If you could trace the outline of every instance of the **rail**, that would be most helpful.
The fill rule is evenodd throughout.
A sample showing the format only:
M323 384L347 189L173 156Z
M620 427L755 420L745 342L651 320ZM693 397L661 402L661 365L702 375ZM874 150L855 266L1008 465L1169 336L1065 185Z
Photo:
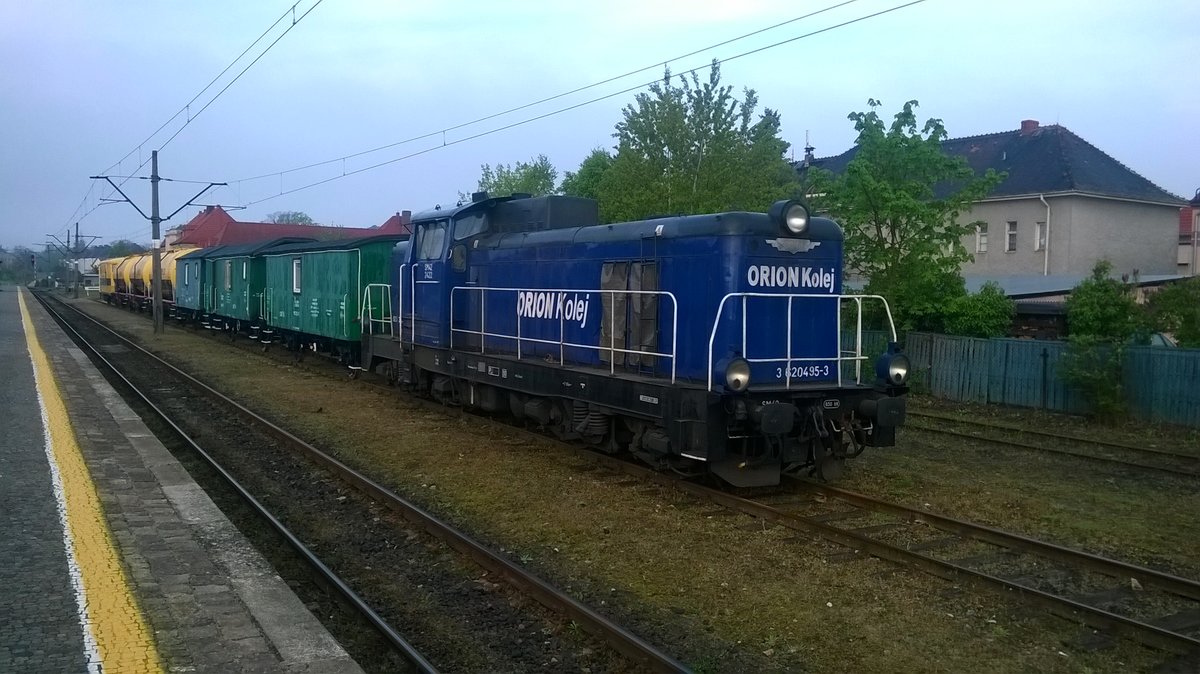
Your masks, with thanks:
M480 292L480 330L451 327L450 348L454 348L454 334L468 334L480 336L479 353L485 353L487 338L515 341L518 361L522 356L522 343L544 344L559 347L559 362L563 363L567 347L609 353L610 374L614 374L616 364L615 353L630 354L671 359L671 384L676 383L677 361L678 303L673 293L666 291L533 288L522 288L459 286L451 289L450 308L451 318L455 315L454 309L455 295L460 292ZM566 294L595 293L612 296L623 295L656 296L670 300L672 317L671 348L669 353L616 347L616 301L610 302L610 344L606 346L595 344L585 344L567 341L565 334L567 312L561 308ZM522 317L519 311L521 292L549 293L557 298L559 325L558 340L522 336L521 331ZM503 293L516 293L518 300L515 305L516 330L515 334L488 332L486 321L486 297L488 292Z
M486 545L469 537L429 511L399 495L333 456L320 450L118 333L98 320L69 305L62 304L81 318L106 331L129 348L154 361L190 384L228 406L234 413L273 436L288 448L296 451L386 508L403 517L486 570L505 580L517 591L526 594L543 606L558 613L600 639L642 668L658 672L691 672L688 667L619 624ZM333 584L393 645L410 657L419 671L435 671L427 661L413 659L410 655L421 656L393 629L344 582L338 578ZM112 367L97 349L95 355ZM300 546L304 545L293 537L288 541ZM321 573L332 573L322 564ZM148 396L140 396L152 406ZM316 557L308 550L309 557Z
M792 390L792 363L821 362L836 361L837 383L839 388L843 386L842 364L851 361L855 364L855 384L862 384L862 362L869 357L862 354L862 322L863 300L877 300L882 303L886 313L892 341L896 341L897 335L890 309L885 298L878 295L783 294L776 293L738 292L725 295L718 306L711 329L708 350L708 367L707 378L709 391L714 390L715 346L718 331L722 324L722 315L730 299L741 298L741 348L739 355L749 363L784 363L782 375L785 380L785 390ZM837 355L833 357L797 357L792 355L793 339L793 306L796 299L836 300L838 307L836 316L837 326ZM787 314L786 355L781 358L751 358L747 352L747 302L748 298L763 298L787 301ZM848 300L854 302L856 307L856 348L852 351L842 350L842 328L841 313L842 303Z
M219 474L242 499L281 536L313 570L342 595L352 608L371 624L385 640L405 657L417 671L436 674L437 670L409 641L398 632L343 579L339 576L307 545L256 498L211 454L160 405L156 398L128 378L123 371L80 333L40 294L34 294L40 303L78 345L88 350L91 356L109 370ZM99 327L136 351L155 361L212 396L232 406L252 423L259 423L274 435L299 444L304 444L286 432L129 340L96 319L69 305L59 304Z

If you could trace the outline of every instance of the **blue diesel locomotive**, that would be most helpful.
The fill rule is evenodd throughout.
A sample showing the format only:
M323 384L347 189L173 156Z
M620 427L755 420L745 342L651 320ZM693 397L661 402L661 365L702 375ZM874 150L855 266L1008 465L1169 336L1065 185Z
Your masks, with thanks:
M782 473L804 473L831 480L839 476L845 461L869 446L891 446L904 419L909 361L900 351L885 300L877 296L842 295L842 230L833 220L812 217L798 201L777 202L768 213L733 212L599 225L595 201L561 196L491 198L479 192L469 204L419 213L413 220L413 237L397 245L389 283L365 286L362 299L363 366L385 368L392 379L446 403L513 415L609 452L628 451L651 464L690 475L710 473L735 486L777 485ZM880 303L892 339L885 352L874 357L863 354L864 304Z

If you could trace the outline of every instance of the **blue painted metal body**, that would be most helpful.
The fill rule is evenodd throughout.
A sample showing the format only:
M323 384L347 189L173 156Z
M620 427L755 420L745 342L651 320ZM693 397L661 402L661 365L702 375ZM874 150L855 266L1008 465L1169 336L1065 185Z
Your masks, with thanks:
M449 210L417 214L412 250L395 258L392 277L402 290L395 296L393 310L419 345L538 357L545 360L723 387L724 363L735 357L750 359L754 389L826 387L838 384L840 294L842 290L842 232L834 222L814 217L804 235L795 236L765 214L739 212L521 232L487 231L471 238L433 233L446 224L489 211L496 199ZM461 261L455 269L455 246Z

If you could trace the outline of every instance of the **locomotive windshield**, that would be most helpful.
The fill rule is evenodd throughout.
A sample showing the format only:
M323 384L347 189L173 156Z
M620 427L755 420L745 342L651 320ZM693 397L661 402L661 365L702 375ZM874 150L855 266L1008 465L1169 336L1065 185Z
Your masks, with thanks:
M416 260L432 260L441 258L446 236L446 231L448 227L448 220L439 220L426 224L422 224L417 227L417 234L413 245Z

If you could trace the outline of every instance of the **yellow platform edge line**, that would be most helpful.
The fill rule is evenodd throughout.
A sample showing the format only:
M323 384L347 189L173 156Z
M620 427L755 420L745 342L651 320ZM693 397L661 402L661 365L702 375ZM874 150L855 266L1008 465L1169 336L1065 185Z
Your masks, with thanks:
M37 337L22 291L18 295L23 325L46 421L53 461L61 478L69 544L72 548L82 582L87 624L95 641L104 672L162 672L163 668L150 630L133 594L105 518L99 497L81 452L53 371Z

